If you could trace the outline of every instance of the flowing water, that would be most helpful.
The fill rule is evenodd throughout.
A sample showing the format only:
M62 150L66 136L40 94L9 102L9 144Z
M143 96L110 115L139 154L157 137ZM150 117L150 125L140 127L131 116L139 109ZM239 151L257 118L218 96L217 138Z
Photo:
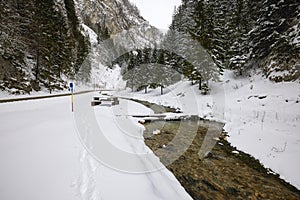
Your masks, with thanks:
M223 124L209 121L193 119L186 119L184 120L172 121L158 120L150 121L145 124L146 129L144 132L145 142L160 159L163 164L173 173L185 189L195 200L206 199L273 199L300 199L300 191L291 185L281 179L269 169L265 169L257 160L245 153L238 151L229 144L226 140L226 133L222 132ZM151 104L139 101L140 102L156 111Z

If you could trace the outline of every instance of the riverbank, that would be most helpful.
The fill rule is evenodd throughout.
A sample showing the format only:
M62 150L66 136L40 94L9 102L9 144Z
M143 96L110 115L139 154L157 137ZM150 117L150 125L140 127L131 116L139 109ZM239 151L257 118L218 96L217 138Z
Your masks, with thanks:
M141 120L145 127L144 136L146 145L159 157L161 162L170 170L185 189L194 199L294 199L300 199L300 192L297 188L286 182L270 169L265 168L260 162L248 154L238 150L227 141L228 134L222 131L224 124L212 121L194 117L184 118L164 119L154 118L147 120ZM177 111L174 109L158 105L144 101L136 100L138 102L151 109L157 114L167 110L168 112Z
M183 126L183 123L189 123L189 126L198 126L197 132L191 144L185 152L173 162L166 166L175 176L193 199L275 199L300 199L300 191L293 186L280 179L278 175L274 174L269 169L265 169L258 161L249 155L238 150L230 145L226 140L226 134L223 132L213 149L209 152L205 158L199 160L199 152L202 146L208 129L212 122L200 122L194 121L190 122L186 121L172 121L164 122L164 126L160 130L160 134L152 134L157 128L162 127L159 121L155 121L145 124L146 130L144 134L146 145L160 158L162 162L172 158L173 154L177 152L181 147L174 144L174 137L179 137L180 144L183 144L189 140L189 130L186 126L184 133L178 133L179 126ZM166 151L161 151L161 149L166 149Z
M271 82L263 77L254 74L243 78L236 78L231 71L225 70L224 74L221 78L223 82L214 83L210 83L211 90L209 95L201 95L197 85L192 86L190 82L185 80L164 89L164 95L160 95L160 89L154 90L149 89L146 95L143 90L139 92L121 91L115 95L147 101L161 105L172 107L186 115L197 115L202 118L207 119L211 119L225 123L224 129L228 134L228 141L235 147L240 150L249 154L259 160L265 167L270 169L279 174L281 178L285 180L300 189L300 176L299 172L300 164L300 136L299 132L300 128L300 117L299 113L300 107L300 84L291 82L277 83Z

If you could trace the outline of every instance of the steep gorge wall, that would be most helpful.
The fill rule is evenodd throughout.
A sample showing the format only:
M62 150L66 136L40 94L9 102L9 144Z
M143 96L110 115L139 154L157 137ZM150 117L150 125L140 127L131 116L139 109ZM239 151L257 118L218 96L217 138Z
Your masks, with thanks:
M88 51L88 42L81 33L79 29L79 23L75 13L74 4L73 0L56 1L52 0L39 1L35 0L19 0L9 1L1 0L0 5L0 89L5 90L11 93L29 93L34 90L38 91L46 87L50 92L53 90L60 90L66 88L67 83L64 79L72 79Z

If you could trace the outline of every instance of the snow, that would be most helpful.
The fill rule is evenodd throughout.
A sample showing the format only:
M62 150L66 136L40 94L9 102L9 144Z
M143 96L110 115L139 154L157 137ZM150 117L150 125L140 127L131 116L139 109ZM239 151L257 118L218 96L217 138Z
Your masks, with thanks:
M151 110L137 103L126 100L121 100L119 106L107 107L91 107L90 102L94 94L75 95L75 114L70 113L70 97L63 97L30 101L7 103L0 104L0 157L1 161L0 170L0 199L8 199L12 200L23 199L33 200L38 199L68 199L72 200L79 199L146 199L191 199L173 175L159 161L145 144L141 135L143 129L136 118L135 120L127 114L153 113ZM117 169L106 162L117 158L110 151L103 146L97 146L104 141L94 141L88 140L99 137L99 133L93 134L93 118L105 137L111 144L124 152L130 153L137 156L141 154L151 155L160 167L155 170L138 173L131 171L125 171L121 168ZM77 121L85 117L85 113L90 113L91 121L84 122L84 127ZM98 161L97 157L97 151L106 156L107 160ZM80 138L80 128L85 128L86 138ZM123 163L119 161L121 167L131 166L125 158ZM88 108L89 111L82 113L81 108ZM124 134L129 132L133 135ZM147 163L143 163L147 167Z
M115 66L113 70L107 67L100 63L104 63L101 59L102 55L99 54L99 49L103 48L98 43L98 37L96 33L90 28L84 24L81 24L83 28L83 34L88 37L92 46L92 49L87 59L90 59L91 67L91 72L90 83L80 83L84 86L85 85L93 85L94 88L98 89L102 88L109 89L116 89L123 88L125 87L125 83L126 82L122 81L121 74L121 69L119 66ZM103 45L106 42L102 42ZM118 85L115 84L118 83Z
M239 152L237 151L232 151L233 154L239 154Z
M300 160L299 156L300 150L300 136L299 132L300 128L300 104L296 102L300 100L300 87L298 83L274 83L257 76L250 79L231 79L225 86L226 101L225 120L226 122L225 129L230 135L229 140L233 145L259 159L264 166L270 168L284 179L300 189L300 175L298 171L300 164ZM233 89L233 85L237 85L238 89ZM228 72L226 78L231 78Z
M75 96L75 116L70 111L70 97L63 97L48 99L0 104L0 199L98 199L191 199L172 174L162 166L158 159L144 143L142 135L143 127L138 123L139 119L134 119L129 115L151 115L153 111L131 101L121 100L119 106L107 107L95 107L91 110L90 103L93 93ZM239 150L246 152L258 159L266 167L277 173L285 180L300 189L300 132L300 84L291 82L279 83L273 83L258 75L242 78L236 78L232 71L226 70L220 83L210 83L211 90L209 95L201 95L196 85L192 86L189 81L183 80L164 89L164 95L160 95L160 89L148 90L148 95L142 92L132 92L128 89L124 91L125 83L121 77L121 69L118 65L110 69L101 64L96 49L98 48L96 35L88 26L83 25L84 33L89 36L93 50L91 56L92 65L91 82L87 84L75 82L75 92L89 90L91 86L96 89L106 89L119 90L106 93L144 100L176 108L183 114L166 113L166 119L175 118L185 115L198 115L204 118L220 121L226 123L224 129L229 135L228 141ZM49 95L48 90L30 94L15 96L0 92L0 99ZM116 150L122 154L116 155L111 149ZM85 122L84 113L90 113ZM156 130L153 134L159 134L160 130ZM124 40L124 35L119 37ZM82 127L86 131L80 131Z
M280 177L300 189L300 175L299 171L300 165L300 101L300 85L295 82L274 83L262 77L259 73L250 77L240 78L236 78L232 71L225 70L222 81L218 83L210 83L211 91L210 95L201 95L196 85L192 86L189 81L184 80L165 89L165 94L160 96L160 89L150 90L147 95L143 92L119 91L117 95L149 101L155 103L180 109L185 115L198 115L207 119L211 119L225 123L224 129L229 135L228 141L238 149L248 153L258 159L267 168L269 168L280 175Z
M159 135L160 134L160 130L156 130L154 131L153 132L154 135Z
M48 100L25 101L16 103L10 103L0 104L0 161L0 199L61 199L79 199L74 192L72 185L79 171L78 155L81 148L78 140L74 135L74 125L72 119L72 115L69 111L69 103L67 97Z
M191 199L173 175L160 163L158 159L144 143L142 135L143 127L137 122L141 119L134 119L129 115L152 115L153 111L135 102L121 99L119 106L105 107L99 106L91 108L90 103L93 96L98 94L89 93L75 96L75 114L70 113L70 97L62 97L0 104L0 157L1 161L0 170L0 199L131 199ZM178 115L167 113L165 118L172 118L184 115L199 115L205 118L225 122L225 130L229 135L228 141L239 150L246 152L258 159L266 167L271 169L299 189L300 185L300 175L298 171L300 167L300 130L300 87L298 83L289 82L285 83L273 83L263 78L259 75L243 78L236 78L231 71L225 71L222 82L216 83L210 83L211 93L205 96L201 95L196 85L192 86L190 82L184 80L164 89L164 95L160 95L160 89L150 90L148 94L142 92L120 91L110 91L111 94L144 100L174 107L184 112ZM110 72L116 77L119 73L116 68ZM116 79L111 85L117 86L121 80ZM85 122L84 113L89 113ZM108 143L112 149L106 148ZM82 133L81 128L87 130Z
M90 28L84 24L81 24L82 27L84 32L82 33L84 33L86 37L88 37L92 45L96 45L98 42L98 37L96 33Z

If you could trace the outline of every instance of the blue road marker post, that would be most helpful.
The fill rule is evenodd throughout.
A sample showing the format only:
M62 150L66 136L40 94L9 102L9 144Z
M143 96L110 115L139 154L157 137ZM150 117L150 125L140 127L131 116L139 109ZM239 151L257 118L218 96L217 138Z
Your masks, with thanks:
M74 84L71 82L69 85L71 93L71 109L73 113L74 111Z

